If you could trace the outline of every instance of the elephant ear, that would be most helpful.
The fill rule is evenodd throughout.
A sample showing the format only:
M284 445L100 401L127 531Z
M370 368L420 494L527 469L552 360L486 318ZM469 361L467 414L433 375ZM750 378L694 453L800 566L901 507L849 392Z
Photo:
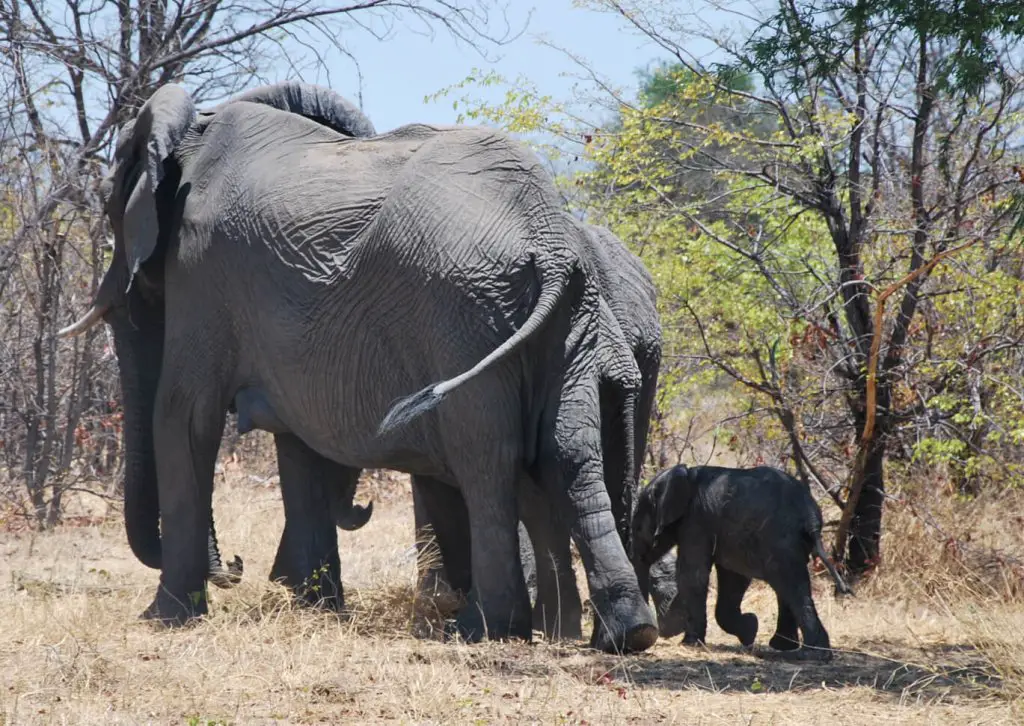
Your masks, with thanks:
M164 163L170 158L196 118L196 111L192 98L183 87L175 85L166 85L157 90L143 106L130 130L131 162L138 166L138 176L124 209L123 228L130 287L131 280L140 267L155 251L159 235L159 228L156 192L165 175Z
M660 472L640 493L632 521L632 557L634 562L651 565L654 551L659 549L659 541L670 527L685 513L686 504L674 493L685 488L677 485L681 479L686 479L686 467L681 465Z
M656 487L652 494L656 502L656 524L654 538L660 537L668 530L673 528L681 522L687 514L689 510L694 497L696 488L692 480L692 472L684 465L680 464L663 473L652 485Z

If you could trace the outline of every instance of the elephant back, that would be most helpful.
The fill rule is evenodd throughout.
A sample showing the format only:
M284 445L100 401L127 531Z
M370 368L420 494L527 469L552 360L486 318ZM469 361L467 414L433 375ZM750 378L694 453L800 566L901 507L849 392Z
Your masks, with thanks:
M357 138L371 137L376 135L375 127L367 116L352 102L329 88L296 81L287 81L248 90L217 106L205 115L211 116L224 109L227 105L239 102L258 103L305 117L342 134Z

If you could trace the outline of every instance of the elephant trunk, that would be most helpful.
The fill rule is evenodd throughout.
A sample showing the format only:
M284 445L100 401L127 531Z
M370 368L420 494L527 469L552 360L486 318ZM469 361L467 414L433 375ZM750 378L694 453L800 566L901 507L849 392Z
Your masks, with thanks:
M635 507L635 497L638 484L638 473L635 434L636 419L635 414L639 397L639 391L635 389L628 389L625 394L621 419L623 428L621 443L623 447L624 463L622 473L622 485L620 496L621 515L617 523L626 553L632 551L631 542L632 536L631 525Z
M138 294L129 293L127 305L112 307L106 316L113 329L123 397L125 466L124 507L126 534L133 553L144 565L156 569L162 568L159 503L153 430L154 409L162 362L164 322L162 305L146 304ZM240 580L243 570L242 560L237 556L225 568L221 560L211 511L211 525L208 541L210 581L219 587L230 587Z
M347 531L356 531L365 525L371 518L373 511L373 501L369 502L366 506L355 504L354 502L358 481L358 477L351 477L340 486L327 486L325 490L328 498L328 505L337 527ZM330 479L340 478L334 473L338 466L332 462L324 462L326 469L323 474Z
M143 303L138 295L130 295L129 306L117 306L106 315L113 329L115 346L118 359L124 411L124 445L125 455L124 512L127 537L133 553L147 567L161 569L160 518L153 433L153 414L163 352L163 313L158 307Z

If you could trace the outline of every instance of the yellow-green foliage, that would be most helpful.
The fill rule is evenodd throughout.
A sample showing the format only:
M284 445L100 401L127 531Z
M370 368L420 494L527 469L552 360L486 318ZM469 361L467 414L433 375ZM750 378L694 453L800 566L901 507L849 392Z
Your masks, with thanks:
M502 104L492 105L463 96L455 105L463 110L459 121L476 121L500 126L520 135L542 153L559 159L573 153L586 167L558 181L577 192L575 202L591 221L607 226L641 257L656 282L665 343L661 387L669 399L692 394L718 377L719 371L708 365L682 365L707 355L694 316L702 323L710 348L738 371L756 381L759 375L752 352L756 349L766 359L772 347L778 364L785 365L791 355L790 336L801 327L779 304L779 294L757 268L723 241L742 251L751 245L750 235L725 221L702 223L698 219L704 199L687 201L678 196L679 164L700 153L703 147L744 144L746 135L722 122L707 122L700 125L699 144L678 132L681 126L693 120L694 110L685 102L704 103L720 96L708 78L683 86L680 95L646 108L621 107L617 127L594 133L573 131L571 111L551 98L537 94L530 83L520 77ZM821 223L810 215L795 216L799 209L770 190L740 175L720 174L725 208L736 215L756 211L760 227L750 233L774 242L772 267L800 270L807 260L827 260L828 237ZM737 384L733 392L746 402L757 393ZM474 83L477 76L435 95L435 99ZM802 280L792 277L785 281L800 296ZM795 158L806 151L791 146L779 149ZM504 81L493 74L486 76L485 86ZM568 150L558 139L577 144ZM541 133L547 133L546 142L537 142Z
M464 121L498 125L518 135L551 160L577 162L556 179L573 205L591 221L608 227L642 258L657 284L665 342L661 400L691 401L713 386L733 399L733 413L772 409L780 395L797 417L829 412L850 427L850 411L833 363L850 351L833 334L824 312L828 304L844 326L836 285L838 274L835 247L823 216L758 173L763 168L777 169L780 180L822 165L827 154L839 159L856 121L852 114L804 99L789 110L793 117L811 120L796 137L768 114L751 114L751 101L734 80L665 68L635 106L620 105L615 119L601 128L582 121L571 104L538 93L526 78L510 83L495 74L478 74L434 96L437 100L459 89L466 94L454 102ZM1020 257L998 239L1009 199L995 194L972 199L960 222L987 239L939 267L928 282L908 339L907 366L893 385L892 404L913 443L914 460L950 464L963 475L1013 482L1020 470L1018 459L1004 454L1024 441L1024 422L1018 341L1024 334ZM906 274L910 248L908 179L893 175L895 190L875 212L871 242L861 251L864 275L875 294ZM978 102L972 122L961 130L965 138L937 137L934 188L951 187L973 134L990 120L991 108ZM508 86L502 103L482 103L466 91L477 84ZM759 436L779 439L784 434L776 415L760 418ZM838 458L849 457L852 427L845 436L826 431ZM949 412L949 422L911 430L926 410ZM984 379L981 411L969 381L979 374ZM900 295L891 299L882 332L890 331ZM840 204L849 204L849 187L840 184L836 191ZM983 448L970 440L974 429L982 430ZM941 221L934 234L946 234Z

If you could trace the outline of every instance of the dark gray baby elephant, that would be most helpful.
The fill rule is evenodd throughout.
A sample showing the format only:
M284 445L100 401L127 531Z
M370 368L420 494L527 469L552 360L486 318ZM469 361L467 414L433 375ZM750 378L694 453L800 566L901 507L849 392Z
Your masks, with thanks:
M663 471L641 492L633 522L633 558L643 596L647 595L652 565L677 545L676 579L678 593L665 618L661 634L666 637L684 632L684 644L704 643L706 632L706 604L710 571L713 564L718 573L718 594L715 615L719 626L748 646L754 642L758 628L757 615L741 612L741 601L752 579L765 580L777 594L778 624L769 645L777 650L794 650L800 647L798 627L809 653L830 657L830 640L813 603L807 564L811 552L822 559L834 579L837 593L852 594L826 555L821 540L822 517L820 509L802 482L773 467L741 469L708 466L688 467L681 465Z

